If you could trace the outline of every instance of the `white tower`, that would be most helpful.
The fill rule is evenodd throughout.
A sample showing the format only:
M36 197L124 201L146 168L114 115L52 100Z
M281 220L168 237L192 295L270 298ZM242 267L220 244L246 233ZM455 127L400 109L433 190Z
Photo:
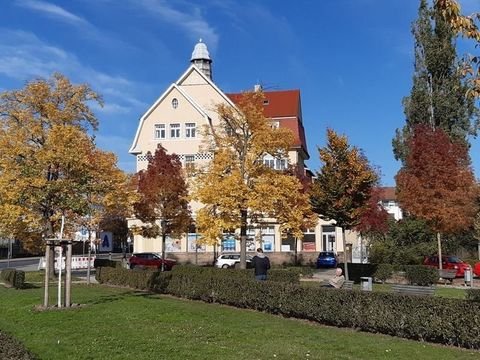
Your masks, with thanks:
M195 45L190 62L193 64L208 77L212 80L212 59L210 58L208 50L206 44L202 42L201 38L198 43Z

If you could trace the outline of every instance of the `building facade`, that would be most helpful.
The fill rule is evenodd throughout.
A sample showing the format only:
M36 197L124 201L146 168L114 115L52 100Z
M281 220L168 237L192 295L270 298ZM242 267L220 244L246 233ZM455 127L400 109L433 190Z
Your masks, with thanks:
M204 126L218 126L219 119L215 109L218 104L234 105L241 95L240 93L224 93L212 80L212 62L206 44L200 41L195 47L191 59L191 64L178 80L171 84L140 119L133 143L129 152L136 157L136 170L141 171L148 166L147 158L161 144L168 152L177 154L185 168L191 165L201 166L213 159L213 155L202 150L203 141L200 129ZM274 261L290 261L294 253L300 254L300 258L310 262L320 251L327 250L343 254L342 235L341 230L330 223L319 220L316 227L307 231L302 239L282 238L277 224L249 230L248 251L254 251L258 247L262 247ZM305 163L309 157L302 115L300 90L265 91L264 115L272 121L272 126L289 128L294 133L295 143L289 153L289 162L305 174L310 172ZM167 239L166 252L180 260L200 262L210 261L212 253L239 251L239 243L234 236L226 236L217 247L198 244L199 234L191 233L179 239ZM134 252L161 252L161 239L149 239L136 235L134 239ZM287 162L265 156L264 163L273 168L281 170L287 166ZM191 206L194 217L201 204L192 202ZM348 232L347 243L351 243L357 238L355 234ZM129 226L139 225L139 220L129 219Z

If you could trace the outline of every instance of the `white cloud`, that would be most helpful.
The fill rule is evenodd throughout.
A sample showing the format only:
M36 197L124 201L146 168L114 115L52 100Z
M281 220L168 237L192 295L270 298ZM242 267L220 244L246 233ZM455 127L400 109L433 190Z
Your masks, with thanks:
M182 28L185 33L193 40L203 39L211 49L215 50L218 44L219 36L217 32L207 21L202 14L201 9L192 3L186 2L184 4L184 8L188 10L181 10L172 6L165 1L161 0L132 0L132 3L136 6L141 6L151 14L174 26Z
M129 112L133 109L139 110L145 108L144 103L136 98L134 94L138 85L121 76L113 75L98 71L81 63L75 55L44 42L35 35L29 32L4 29L0 29L2 36L0 40L0 75L22 81L37 77L48 77L55 72L60 72L68 76L75 82L88 82L93 89L105 95L105 106L96 110L109 114L116 113L124 114ZM104 93L103 89L112 89Z
M17 0L16 4L22 7L37 11L66 22L82 26L90 26L89 22L83 18L72 13L59 6L44 1L36 0Z

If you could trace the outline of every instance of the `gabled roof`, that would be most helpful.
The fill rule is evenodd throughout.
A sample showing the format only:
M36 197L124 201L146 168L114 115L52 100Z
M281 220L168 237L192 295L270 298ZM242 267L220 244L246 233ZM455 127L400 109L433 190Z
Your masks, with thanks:
M207 120L208 116L201 106L196 103L190 96L175 83L172 83L167 89L155 102L142 116L140 119L139 125L132 145L130 149L129 148L129 153L133 154L137 154L141 152L140 150L136 149L138 142L139 135L145 121L145 120L156 108L170 93L174 88Z
M396 193L396 188L394 187L380 187L380 199L386 201L391 200L395 201L397 200Z
M295 90L272 91L265 91L264 114L267 117L273 119L278 120L281 127L290 129L294 135L294 147L299 147L303 149L308 158L309 157L307 147L306 138L301 116L301 109L300 90L294 89ZM234 102L238 102L243 94L241 93L231 93L226 95Z

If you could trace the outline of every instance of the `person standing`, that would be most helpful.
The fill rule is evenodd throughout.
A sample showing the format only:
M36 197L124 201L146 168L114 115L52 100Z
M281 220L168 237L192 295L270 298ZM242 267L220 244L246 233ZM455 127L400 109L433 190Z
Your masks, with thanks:
M270 262L268 257L264 254L262 249L258 247L256 256L254 256L252 260L252 264L254 268L255 279L258 280L267 280L267 272L270 268Z

